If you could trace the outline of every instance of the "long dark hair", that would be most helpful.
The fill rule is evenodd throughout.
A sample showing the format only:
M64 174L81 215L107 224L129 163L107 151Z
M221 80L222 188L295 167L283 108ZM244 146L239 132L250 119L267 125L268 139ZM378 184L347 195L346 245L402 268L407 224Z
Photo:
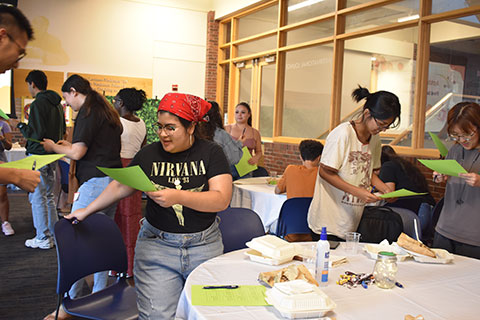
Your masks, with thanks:
M92 112L97 116L105 119L110 125L115 126L122 127L120 120L119 115L116 111L103 96L96 91L92 89L88 80L80 76L81 75L74 74L67 79L62 86L61 90L66 93L70 92L72 88L76 91L86 96L86 98L82 108L84 108L87 116Z
M218 103L214 101L208 101L211 105L211 109L207 112L206 116L208 116L208 121L199 123L198 129L200 134L202 138L209 140L213 140L215 133L216 128L224 129L222 118L220 113L220 109Z
M248 103L246 102L240 102L240 104L239 102L235 108L239 107L237 106L242 106L246 108L248 111L250 115L250 116L247 121L247 124L251 126L252 126L252 114L251 109Z
M429 189L428 184L424 176L421 172L415 165L399 156L391 146L386 145L382 146L381 159L382 166L385 162L390 161L395 162L400 165L400 166L409 179L414 185L418 186L420 192L430 192Z
M398 126L400 121L400 114L401 108L400 103L398 97L394 94L390 92L386 91L379 91L374 93L370 93L369 90L360 86L352 92L352 97L357 103L363 99L367 99L363 107L363 110L368 109L371 116L375 119L382 120L386 120L393 117L394 119L393 123L396 123L392 126L394 127Z

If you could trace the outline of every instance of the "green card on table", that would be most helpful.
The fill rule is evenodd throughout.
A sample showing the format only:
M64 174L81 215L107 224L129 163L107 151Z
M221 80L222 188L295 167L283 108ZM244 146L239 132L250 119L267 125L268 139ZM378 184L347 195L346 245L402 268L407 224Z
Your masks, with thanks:
M0 167L8 168L25 169L32 170L35 161L35 171L65 156L65 154L49 154L47 155L33 155L16 161L8 162L0 164Z
M204 285L191 285L191 291L192 305L211 306L265 306L269 305L265 300L265 294L266 288L261 285L242 285L235 289L203 289Z
M457 161L453 159L439 160L427 160L419 159L419 163L420 162L428 168L441 174L452 176L458 176L459 173L467 173L467 172Z
M124 168L114 168L96 167L101 171L113 179L123 184L135 189L145 192L152 191L156 191L156 188L149 178L145 174L138 164L137 166L128 167Z
M384 199L391 198L395 198L411 196L416 196L428 194L426 192L422 193L417 193L403 188L389 193L379 195L380 198Z
M439 137L435 134L431 132L429 132L429 134L440 153L442 157L446 157L448 150Z
M243 153L242 157L238 163L235 166L240 177L241 177L247 174L252 171L256 170L258 168L257 165L252 165L248 163L248 160L252 157L247 147L243 147L242 149Z

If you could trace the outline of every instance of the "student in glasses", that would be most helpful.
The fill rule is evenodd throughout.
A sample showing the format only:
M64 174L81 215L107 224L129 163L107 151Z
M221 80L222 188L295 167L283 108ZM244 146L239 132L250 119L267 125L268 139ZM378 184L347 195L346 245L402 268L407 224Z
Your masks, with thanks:
M226 208L230 202L232 191L232 180L227 160L220 146L214 142L199 138L196 132L198 122L205 121L204 117L211 107L211 104L196 96L178 93L168 93L160 101L157 116L157 130L160 141L144 147L136 154L129 166L139 165L150 180L155 184L157 191L147 192L146 214L139 233L135 250L134 267L134 277L140 319L174 319L178 301L186 279L190 273L201 263L223 253L223 246L216 213ZM82 220L89 215L102 209L137 191L114 180L99 197L86 208L75 211L66 217Z
M322 154L312 202L308 214L308 223L311 230L313 240L318 240L322 227L326 226L329 233L329 240L344 240L346 232L356 231L362 215L365 204L377 201L381 199L371 192L372 186L382 193L387 193L393 190L382 182L372 170L380 168L381 144L379 133L398 123L400 112L400 103L398 97L392 93L384 91L370 93L368 89L359 86L351 95L357 103L365 99L365 104L357 119L339 125L328 134Z
M455 159L468 173L461 174L457 177L449 177L433 172L434 182L439 182L447 181L444 203L435 231L433 247L445 249L452 253L480 259L480 217L478 210L480 203L480 135L479 131L480 125L480 105L472 102L462 102L455 105L448 113L447 122L448 127L447 131L451 140L456 141L447 154L446 159Z

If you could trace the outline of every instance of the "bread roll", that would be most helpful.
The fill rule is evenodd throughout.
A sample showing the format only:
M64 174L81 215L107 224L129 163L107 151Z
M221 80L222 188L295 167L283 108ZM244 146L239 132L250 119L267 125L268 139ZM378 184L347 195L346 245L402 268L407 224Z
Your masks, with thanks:
M429 248L425 245L418 241L410 237L404 233L401 233L397 240L397 244L402 247L410 251L417 253L434 258L436 258L436 254Z

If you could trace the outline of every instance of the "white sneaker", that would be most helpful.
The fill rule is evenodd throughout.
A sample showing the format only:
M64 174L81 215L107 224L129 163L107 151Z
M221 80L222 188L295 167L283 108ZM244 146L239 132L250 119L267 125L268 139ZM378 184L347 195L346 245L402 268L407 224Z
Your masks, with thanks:
M25 246L28 247L32 248L49 249L53 248L53 241L49 238L43 240L39 240L36 238L32 238L34 239L27 239L25 242Z
M7 236L13 235L15 232L12 227L10 223L8 221L4 221L2 225L2 229L3 233Z

